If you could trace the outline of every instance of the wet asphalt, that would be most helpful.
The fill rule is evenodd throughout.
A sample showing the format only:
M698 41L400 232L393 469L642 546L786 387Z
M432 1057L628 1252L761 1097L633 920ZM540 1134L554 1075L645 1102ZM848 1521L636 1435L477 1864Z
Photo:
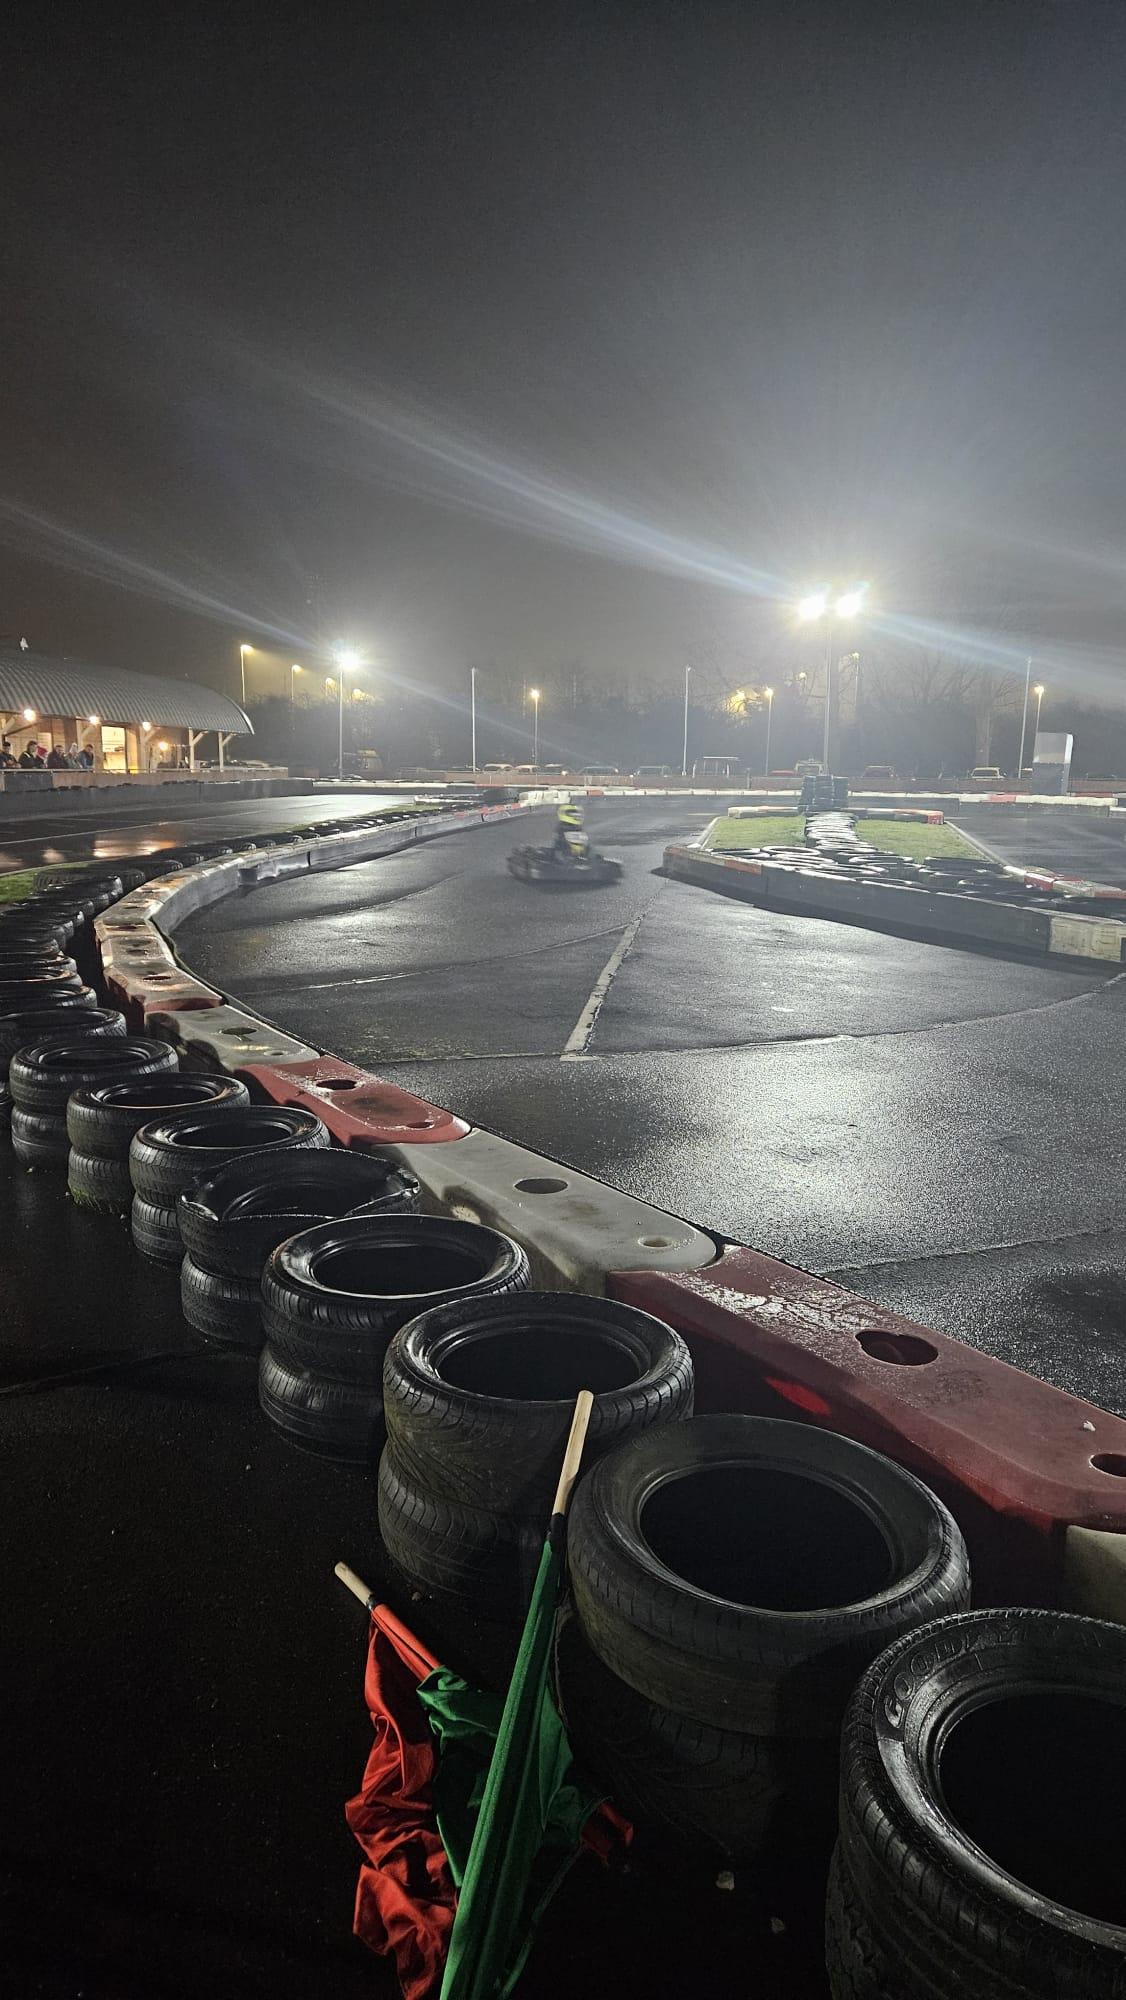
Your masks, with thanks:
M177 806L174 799L163 817L154 817L150 807L109 809L96 805L87 813L69 811L65 817L13 815L0 818L0 871L79 861L143 856L163 848L183 846L193 837L209 839L247 837L326 820L356 817L398 800L395 795L345 790L269 798L221 801L202 809L198 801Z
M1096 971L953 950L855 928L766 913L658 875L665 841L697 833L715 808L705 800L637 799L592 803L588 822L598 843L625 863L624 881L605 890L544 890L514 882L503 864L514 839L547 834L549 819L464 834L334 875L266 889L190 921L177 938L188 963L287 1028L530 1146L981 1346L1116 1411L1126 1411L1123 1177L1126 1164L1125 980ZM1122 836L1027 813L1030 861L1090 873L1095 861L1064 867L1082 847L1101 857L1102 880L1124 872ZM602 967L639 916L637 934L585 1044L570 1047ZM1019 859L1022 829L1006 819L1004 842Z

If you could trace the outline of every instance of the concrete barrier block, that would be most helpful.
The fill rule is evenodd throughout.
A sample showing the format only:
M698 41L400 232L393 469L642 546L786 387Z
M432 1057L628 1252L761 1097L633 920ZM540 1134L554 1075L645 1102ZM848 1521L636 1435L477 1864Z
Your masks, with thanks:
M622 1192L488 1132L476 1128L454 1145L405 1145L395 1149L420 1182L432 1204L460 1218L482 1222L510 1234L525 1246L532 1264L533 1281L549 1288L603 1292L607 1271L632 1269L695 1270L712 1262L717 1254L716 1241L691 1225Z
M298 1062L316 1058L321 1052L225 1002L203 1010L153 1007L146 1015L146 1025L153 1034L179 1044L185 1067L230 1073L253 1064Z

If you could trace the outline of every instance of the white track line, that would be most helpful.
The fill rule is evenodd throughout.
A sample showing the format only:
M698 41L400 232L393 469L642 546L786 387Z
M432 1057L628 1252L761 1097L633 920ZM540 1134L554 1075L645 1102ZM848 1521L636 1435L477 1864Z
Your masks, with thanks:
M643 910L628 925L598 979L561 1054L561 1060L579 1060L589 1045L599 1013L612 983L634 943L645 915Z

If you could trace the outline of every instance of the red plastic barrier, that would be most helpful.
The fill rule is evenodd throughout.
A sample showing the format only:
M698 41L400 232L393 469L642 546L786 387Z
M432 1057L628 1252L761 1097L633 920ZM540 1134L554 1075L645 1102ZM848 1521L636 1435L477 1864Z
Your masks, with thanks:
M970 1544L976 1602L1053 1604L1061 1597L1065 1530L1072 1524L1126 1533L1126 1422L943 1334L920 1327L831 1284L751 1250L734 1248L706 1269L683 1274L615 1273L607 1277L607 1294L670 1321L687 1340L695 1360L698 1409L737 1409L812 1421L882 1451L918 1474L949 1503Z
M452 1114L328 1054L313 1060L282 1064L252 1064L238 1071L274 1102L313 1109L341 1144L363 1147L444 1143L464 1138L470 1127Z

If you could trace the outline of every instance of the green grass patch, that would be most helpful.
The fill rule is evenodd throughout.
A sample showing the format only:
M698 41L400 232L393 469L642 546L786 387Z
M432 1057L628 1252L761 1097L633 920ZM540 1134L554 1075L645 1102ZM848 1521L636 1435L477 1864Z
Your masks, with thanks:
M0 873L0 906L33 895L38 889L64 885L67 874L78 871L90 871L92 864L89 860L70 863L58 863L30 869L19 869ZM113 873L113 863L106 863L106 873Z
M880 849L915 859L950 856L982 859L980 853L956 827L946 824L905 823L862 821L856 827L858 838Z
M916 859L944 856L980 857L979 853L958 829L948 824L898 823L892 821L864 820L857 823L858 839L881 850ZM802 845L804 837L804 818L799 814L779 815L756 818L736 819L725 815L715 822L708 839L707 846L721 850L752 851L766 846Z
M707 846L727 850L753 850L766 846L801 844L804 837L804 817L798 814L779 814L756 818L738 819L726 816L716 819L707 841Z

